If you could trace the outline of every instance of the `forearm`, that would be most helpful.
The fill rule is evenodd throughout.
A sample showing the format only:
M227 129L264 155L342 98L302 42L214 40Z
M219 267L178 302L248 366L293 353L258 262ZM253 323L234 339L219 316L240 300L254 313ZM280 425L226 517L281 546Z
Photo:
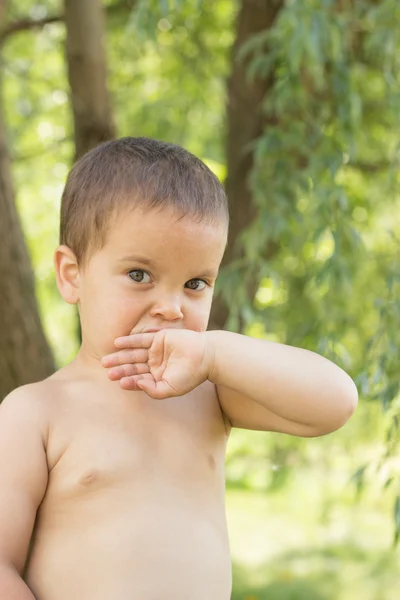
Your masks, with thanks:
M357 390L351 378L340 368L328 360L310 351L224 331L208 332L214 357L213 366L210 379L213 383L229 388L252 399L277 415L292 421L312 426L316 425L320 426L325 420L341 422L346 415L350 416L357 403Z
M6 600L35 600L34 596L17 571L17 570L10 565L2 564L0 562L0 598Z

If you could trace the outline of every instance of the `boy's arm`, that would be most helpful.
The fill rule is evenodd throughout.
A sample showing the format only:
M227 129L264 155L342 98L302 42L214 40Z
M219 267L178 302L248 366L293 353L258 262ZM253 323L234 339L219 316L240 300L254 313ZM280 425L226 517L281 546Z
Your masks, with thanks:
M340 368L326 359L310 351L224 331L210 331L205 335L209 336L214 357L212 370L209 378L216 386L222 409L232 426L249 429L281 432L304 437L311 437L327 434L341 427L349 418L357 406L357 390L351 378Z
M20 575L24 567L38 507L44 495L47 486L48 474L43 426L37 410L35 394L30 394L31 385L13 391L0 406L0 598L11 600L34 600L34 596L23 581Z
M108 377L112 380L120 380L121 387L126 390L143 390L152 398L163 399L188 393L207 379L216 384L222 409L232 426L243 428L282 432L298 436L310 437L322 435L334 431L343 425L355 410L357 403L357 390L351 378L340 368L328 360L310 351L223 331L199 332L167 328L158 331L130 335L115 340L115 345L119 350L102 358L102 364L108 371Z
M0 589L1 597L8 600L35 600L35 597L22 579L18 572L10 565L4 565L0 563Z

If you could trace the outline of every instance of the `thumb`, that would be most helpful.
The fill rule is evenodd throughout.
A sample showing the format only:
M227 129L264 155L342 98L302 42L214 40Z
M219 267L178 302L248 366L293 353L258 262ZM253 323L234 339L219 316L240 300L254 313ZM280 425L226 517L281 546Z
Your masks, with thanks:
M156 382L153 380L141 378L136 382L137 386L146 393L146 394L154 399L165 399L174 396L173 391L167 383L162 381Z

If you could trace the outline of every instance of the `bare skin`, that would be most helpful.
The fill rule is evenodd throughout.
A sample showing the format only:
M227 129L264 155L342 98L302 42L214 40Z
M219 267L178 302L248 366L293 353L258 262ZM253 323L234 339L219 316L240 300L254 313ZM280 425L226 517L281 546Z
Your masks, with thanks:
M213 385L207 382L186 396L156 402L141 392L115 391L115 385L83 377L70 366L36 387L41 399L41 418L51 426L46 449L49 471L47 489L38 510L25 579L37 600L69 600L81 598L97 600L116 598L151 600L170 598L178 599L221 600L230 598L231 573L224 505L224 461L227 432Z
M45 381L15 390L0 406L0 489L6 491L0 495L0 597L9 600L157 600L172 599L229 600L231 584L231 572L224 506L224 461L227 431L213 383L203 380L180 395L157 402L142 391L127 391L109 379L100 359L115 349L115 338L154 328L172 328L203 332L207 327L214 284L226 242L226 223L209 225L190 219L183 220L172 211L143 211L139 209L120 216L108 234L106 243L83 266L68 247L57 248L55 259L57 282L61 295L67 303L78 304L82 328L82 346L76 360Z
M226 241L226 227L178 217L170 210L144 212L139 209L119 217L104 243L83 267L67 246L57 248L55 260L58 287L65 301L78 304L83 334L81 350L73 362L45 381L15 390L0 406L0 598L11 600L229 600L231 588L231 571L224 505L224 462L229 426L282 432L300 436L324 435L344 425L357 405L357 391L352 380L339 367L312 352L228 332L206 332L215 281Z

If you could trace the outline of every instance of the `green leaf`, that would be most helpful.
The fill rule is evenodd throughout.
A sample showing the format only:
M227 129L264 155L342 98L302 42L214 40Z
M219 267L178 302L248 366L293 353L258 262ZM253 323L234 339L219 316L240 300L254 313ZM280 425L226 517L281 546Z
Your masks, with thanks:
M396 547L400 539L400 496L395 497L394 510L394 544Z

